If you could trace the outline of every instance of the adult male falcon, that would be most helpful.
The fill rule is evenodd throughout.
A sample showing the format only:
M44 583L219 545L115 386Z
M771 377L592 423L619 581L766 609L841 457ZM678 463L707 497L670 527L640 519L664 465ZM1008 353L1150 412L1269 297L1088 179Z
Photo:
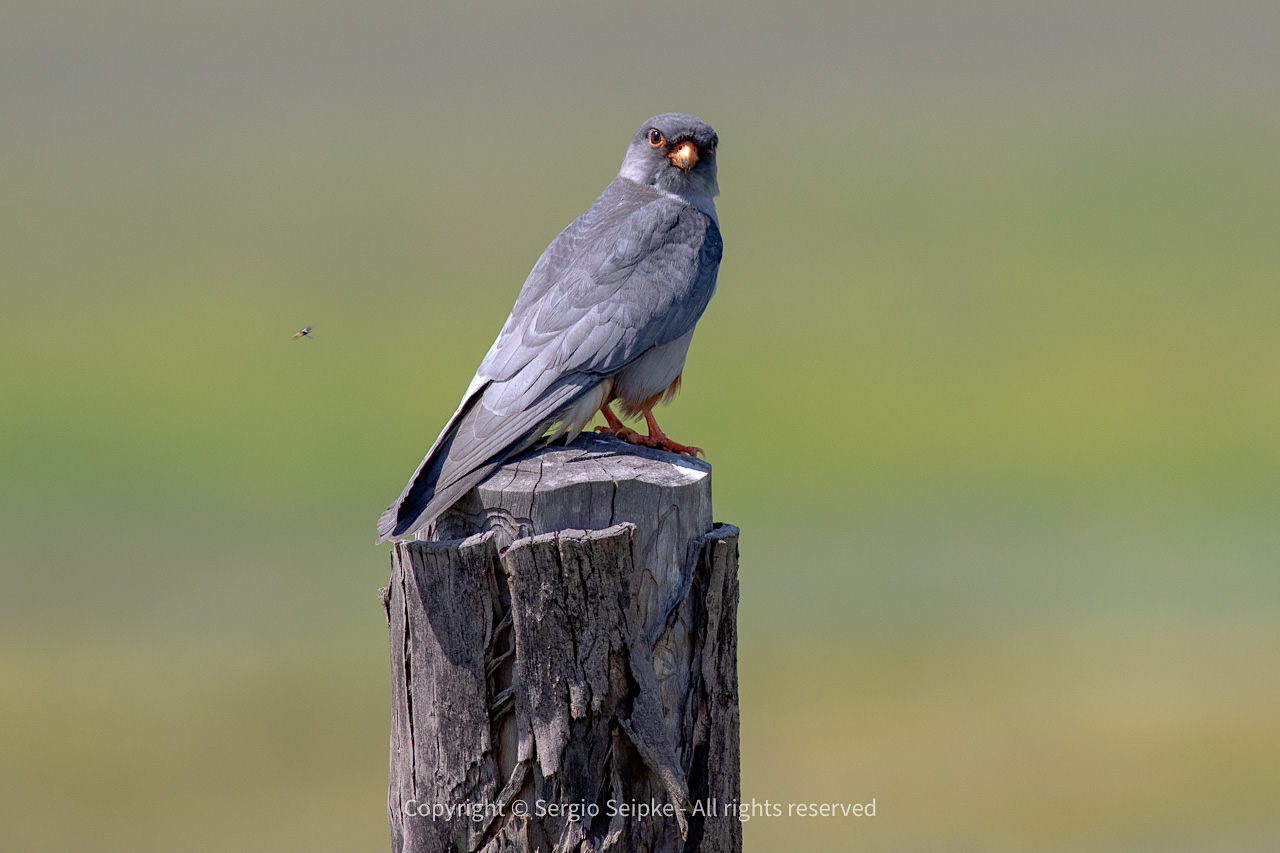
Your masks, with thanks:
M715 290L722 245L713 198L718 195L715 132L701 118L669 112L649 119L633 135L618 174L592 205L553 240L531 271L503 328L478 369L459 406L401 494L378 520L378 541L402 538L423 528L508 459L534 446L555 426L547 441L574 439L599 411L609 424L597 429L633 443L691 455L701 450L673 442L659 429L651 409L676 393L694 328ZM615 401L625 416L644 415L648 436L625 427L610 407Z

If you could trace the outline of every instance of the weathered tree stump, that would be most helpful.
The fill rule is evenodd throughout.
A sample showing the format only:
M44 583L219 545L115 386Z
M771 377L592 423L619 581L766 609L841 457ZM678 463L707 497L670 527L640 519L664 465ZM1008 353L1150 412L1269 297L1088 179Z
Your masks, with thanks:
M392 553L392 579L383 597L390 629L393 690L388 811L394 853L470 853L474 851L705 851L740 851L738 717L736 664L737 528L711 523L710 467L701 461L643 449L598 436L583 436L567 448L542 450L504 466L437 522L430 541L396 543Z

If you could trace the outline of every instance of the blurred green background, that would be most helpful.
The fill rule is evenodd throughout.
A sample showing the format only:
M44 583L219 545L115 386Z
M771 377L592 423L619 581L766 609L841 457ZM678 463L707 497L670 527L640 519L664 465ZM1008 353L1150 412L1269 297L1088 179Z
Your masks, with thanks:
M636 125L660 110L695 111L719 130L725 256L718 295L698 329L681 395L662 420L674 437L706 447L715 469L717 517L742 526L740 641L744 797L777 802L878 801L875 819L754 819L744 828L747 851L1260 851L1280 848L1280 226L1280 6L1270 2L886 3L507 3L449 7L398 2L9 2L0 15L0 850L9 851L383 851L389 687L385 629L374 593L387 577L387 546L373 547L374 525L453 408L542 248L606 186Z

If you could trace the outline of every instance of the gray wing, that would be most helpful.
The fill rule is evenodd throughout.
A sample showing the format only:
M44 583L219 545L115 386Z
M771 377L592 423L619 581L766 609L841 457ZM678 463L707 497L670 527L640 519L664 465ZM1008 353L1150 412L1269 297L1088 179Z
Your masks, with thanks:
M650 348L671 342L691 331L714 292L722 245L717 227L707 216L683 203L625 181L616 181L594 206L555 240L535 267L503 329L476 374L502 387L486 399L503 411L522 410L560 377L582 372L602 378L615 374Z
M714 292L723 243L714 221L682 202L624 180L616 180L589 209L555 239L532 270L501 333L484 359L464 400L398 499L379 519L379 540L401 536L428 523L506 460L528 448L580 397L651 349L679 338L692 329Z

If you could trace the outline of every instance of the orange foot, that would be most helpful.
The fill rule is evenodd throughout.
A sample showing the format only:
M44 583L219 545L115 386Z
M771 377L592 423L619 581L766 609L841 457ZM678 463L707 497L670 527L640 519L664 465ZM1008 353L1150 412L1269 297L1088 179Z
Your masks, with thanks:
M649 435L645 436L625 426L612 412L607 403L601 410L609 425L597 427L595 432L615 436L621 440L637 445L685 455L705 457L705 452L699 447L684 445L673 441L663 433L650 410L644 412Z
M613 436L629 443L642 444L645 437L634 430L624 425L621 421L612 411L608 403L602 406L600 411L607 421L607 426L597 426L594 432Z

